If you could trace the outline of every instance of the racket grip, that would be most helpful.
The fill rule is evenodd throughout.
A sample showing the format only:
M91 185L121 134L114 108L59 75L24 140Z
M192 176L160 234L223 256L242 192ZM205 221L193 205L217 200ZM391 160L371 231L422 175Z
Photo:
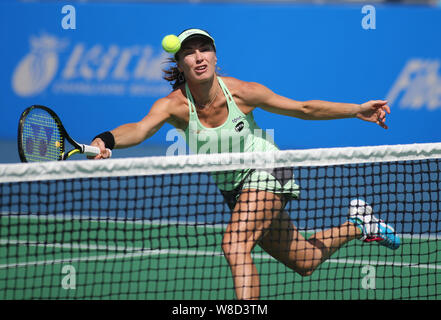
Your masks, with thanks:
M87 155L88 156L95 156L99 154L100 154L100 150L98 147L87 145L82 145L83 147L83 153ZM112 155L112 151L110 149L106 149L109 153L109 159Z

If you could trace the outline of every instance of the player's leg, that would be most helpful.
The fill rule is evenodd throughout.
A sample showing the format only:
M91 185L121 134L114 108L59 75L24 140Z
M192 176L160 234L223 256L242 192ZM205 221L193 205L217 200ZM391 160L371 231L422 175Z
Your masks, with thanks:
M259 278L256 267L252 261L251 253L254 247L269 229L275 217L280 214L283 204L280 196L264 191L247 189L242 191L232 213L231 219L226 229L222 243L222 248L229 264L232 272L236 294L238 299L258 299L260 294L260 285Z
M302 235L294 225L286 212L283 211L278 217L274 219L270 229L261 240L259 244L266 252L298 273L304 276L310 275L319 265L325 261L340 248L348 242L361 236L360 230L350 222L346 222L340 226L334 227L317 233L311 236L307 239Z
M260 285L258 273L251 256L254 246L258 243L271 255L286 265L302 275L308 275L345 243L361 236L361 231L353 224L348 222L340 226L317 233L307 240L300 234L291 221L287 213L283 211L284 203L281 196L271 192L245 189L240 196L233 211L231 219L224 234L222 246L225 256L231 268L235 286L237 298L242 299L257 299L260 294Z
M349 220L342 225L319 232L311 236L306 240L298 231L291 221L289 215L283 211L278 218L274 219L269 232L268 231L259 243L262 248L274 257L292 269L302 275L310 275L319 265L325 261L340 248L348 242L354 239L360 239L366 242L371 242L376 241L380 244L392 249L397 249L400 244L400 239L395 233L392 227L375 217L372 213L372 208L362 200L355 199L351 201L349 209Z

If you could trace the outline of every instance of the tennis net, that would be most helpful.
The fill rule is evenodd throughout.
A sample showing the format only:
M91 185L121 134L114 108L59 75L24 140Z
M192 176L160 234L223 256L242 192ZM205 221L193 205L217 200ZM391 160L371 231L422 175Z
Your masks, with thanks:
M164 300L209 299L237 299L236 290L230 260L226 259L226 229L232 218L232 213L214 180L215 174L252 169L258 171L282 168L292 172L300 193L298 199L288 201L284 210L303 238L308 239L315 233L347 223L350 200L362 198L372 206L374 214L392 226L402 242L397 250L392 250L375 243L365 243L356 239L346 243L310 274L305 276L268 254L260 245L265 235L253 242L252 261L256 267L259 280L259 297L263 299L441 299L440 170L441 144L413 144L406 145L285 151L260 153L114 159L102 161L73 161L0 165L0 299L160 299ZM265 219L245 222L246 228L257 228ZM273 240L283 247L282 237ZM249 214L247 219L262 216Z

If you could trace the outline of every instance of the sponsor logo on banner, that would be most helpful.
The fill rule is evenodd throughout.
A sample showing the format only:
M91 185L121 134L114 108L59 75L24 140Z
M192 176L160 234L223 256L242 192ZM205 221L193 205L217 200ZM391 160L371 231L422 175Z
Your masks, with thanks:
M47 89L53 94L68 94L94 96L101 95L141 97L146 96L160 96L171 92L171 87L162 78L163 63L168 56L165 52L156 53L152 46L138 44L130 46L122 46L115 44L107 45L96 43L91 45L79 42L70 45L68 40L58 38L52 35L46 34L38 36L30 36L30 52L19 61L12 75L12 87L16 95L23 97L37 96Z
M440 72L441 60L437 59L410 59L406 64L388 94L387 99L390 104L395 104L401 108L406 109L421 109L425 107L429 110L433 110L441 108L441 77Z

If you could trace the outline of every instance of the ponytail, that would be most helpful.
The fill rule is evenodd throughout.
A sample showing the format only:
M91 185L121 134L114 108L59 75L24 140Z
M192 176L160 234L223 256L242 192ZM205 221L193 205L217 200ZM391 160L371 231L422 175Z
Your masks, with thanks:
M173 89L175 89L186 81L183 73L179 71L179 70L176 64L176 60L173 58L168 58L166 62L174 64L167 69L163 69L164 74L162 78L171 83Z

